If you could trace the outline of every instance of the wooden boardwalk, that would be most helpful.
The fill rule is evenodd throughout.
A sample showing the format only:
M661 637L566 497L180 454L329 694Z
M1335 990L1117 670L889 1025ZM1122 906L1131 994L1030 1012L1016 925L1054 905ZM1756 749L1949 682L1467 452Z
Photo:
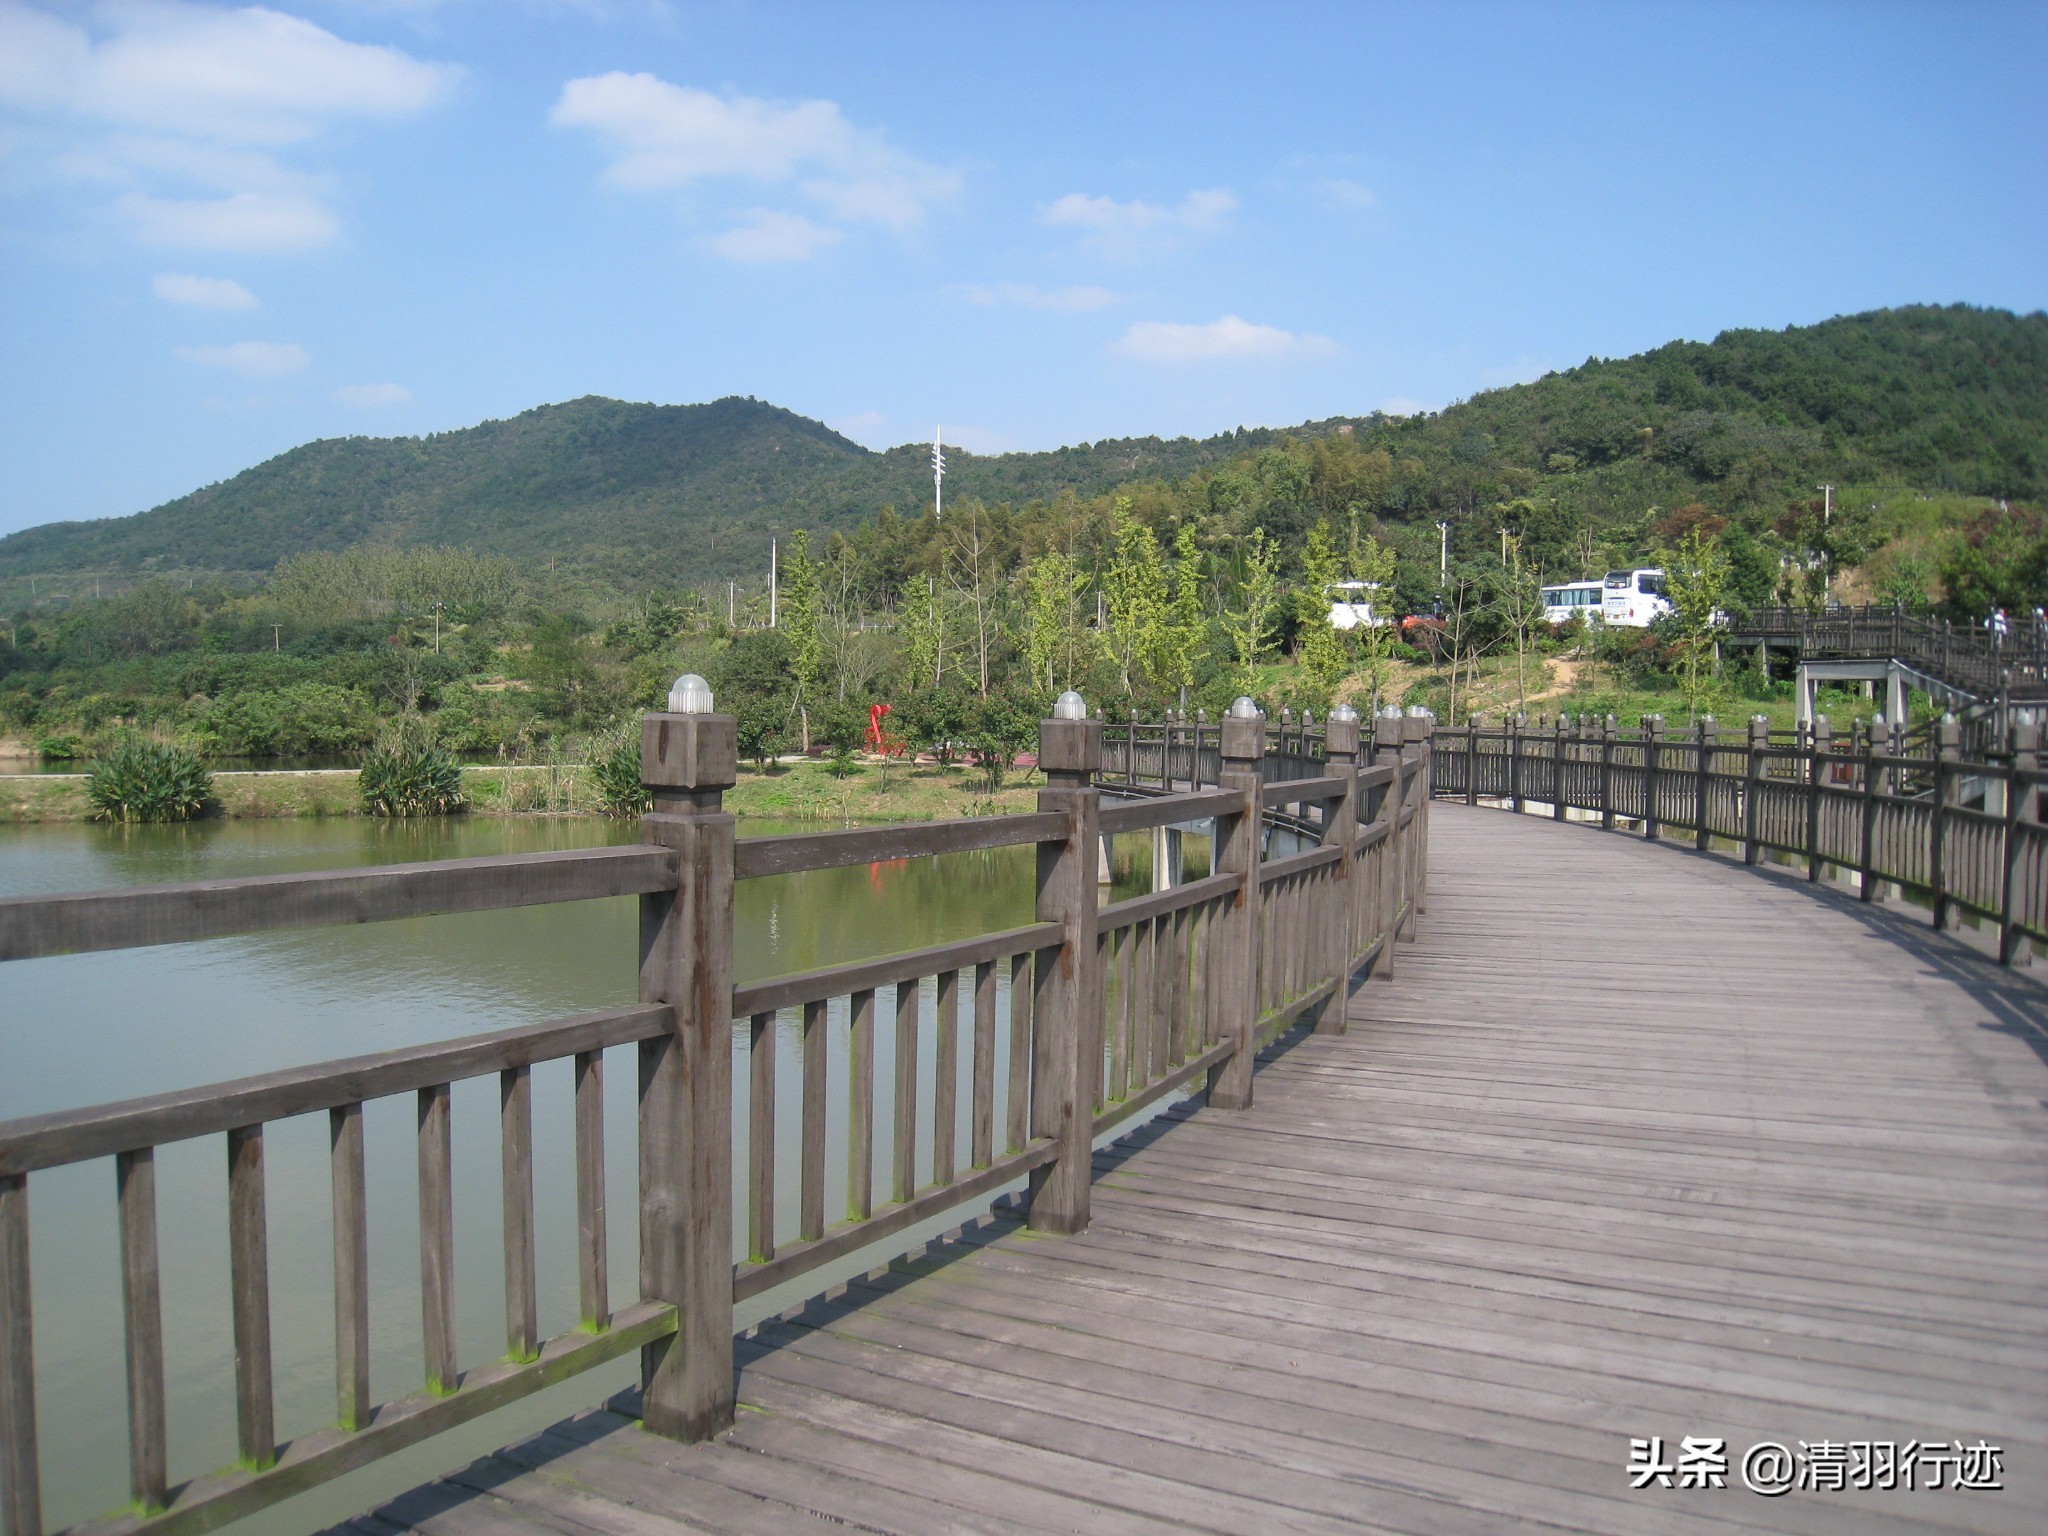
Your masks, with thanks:
M716 1443L682 1448L598 1410L411 1493L349 1527L354 1536L650 1536L849 1528L888 1532L1837 1531L2048 1530L2048 992L1893 913L1722 861L1575 827L1438 803L1422 937L1353 1000L1349 1035L1284 1040L1269 1054L1251 1111L1179 1110L1099 1158L1093 1227L1080 1238L1037 1237L999 1218L743 1341L739 1423ZM2003 1491L1751 1493L1735 1463L1760 1441L1988 1442L2003 1448ZM1731 1454L1727 1488L1629 1488L1630 1438L1723 1438Z

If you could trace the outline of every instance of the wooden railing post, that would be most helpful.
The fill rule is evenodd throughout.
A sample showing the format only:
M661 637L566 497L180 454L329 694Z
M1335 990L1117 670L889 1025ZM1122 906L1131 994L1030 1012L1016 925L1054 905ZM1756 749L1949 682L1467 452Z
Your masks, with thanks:
M1600 723L1601 738L1598 781L1601 822L1602 830L1613 830L1615 823L1613 788L1613 759L1618 727L1617 717L1610 713Z
M1695 851L1706 852L1710 846L1711 769L1716 739L1715 718L1711 715L1702 715L1696 723L1695 738Z
M1039 952L1034 981L1031 1134L1055 1140L1058 1155L1030 1175L1029 1224L1036 1231L1072 1235L1089 1224L1093 1115L1102 1073L1103 989L1098 958L1096 852L1100 843L1100 791L1093 780L1101 761L1102 721L1088 717L1081 696L1069 691L1055 703L1055 717L1039 724L1039 765L1048 779L1038 798L1038 810L1067 816L1065 840L1037 844L1037 918L1063 927L1060 946Z
M1484 713L1474 710L1468 717L1468 738L1466 800L1467 806L1476 806L1479 797L1480 749L1480 733L1484 727Z
M1326 936L1331 977L1337 984L1317 1010L1316 1033L1344 1033L1353 960L1357 952L1355 853L1357 828L1356 781L1362 727L1355 708L1341 703L1328 716L1325 727L1326 772L1344 779L1345 789L1339 798L1328 803L1323 843L1343 850L1328 885L1328 909L1322 916L1322 931Z
M1566 790L1566 766L1568 733L1570 722L1568 715L1561 711L1555 720L1552 756L1552 788L1553 820L1566 820L1567 799Z
M1930 883L1932 890L1932 926L1938 930L1955 926L1956 912L1948 890L1947 850L1950 802L1956 788L1956 768L1960 754L1960 726L1952 714L1943 716L1937 725L1931 814L1930 855Z
M1216 974L1224 1005L1220 1016L1234 1036L1233 1052L1209 1071L1208 1103L1215 1108L1245 1109L1252 1103L1260 991L1258 986L1263 770L1266 724L1249 699L1240 698L1220 720L1221 787L1244 795L1243 810L1216 817L1215 872L1242 876L1243 886L1229 905L1217 941L1223 950Z
M641 1284L643 1299L669 1301L678 1309L678 1332L642 1349L643 1421L650 1432L681 1440L702 1440L730 1425L733 1417L733 1274L730 1017L733 982L733 900L735 821L722 807L722 793L736 781L735 717L711 713L712 695L701 679L685 677L670 696L671 712L647 714L643 721L642 778L654 805L642 821L642 840L676 850L678 887L641 897L640 998L673 1008L673 1030L640 1046Z
M7 1536L43 1536L34 1373L27 1175L0 1174L0 1518L0 1529Z
M1660 833L1658 798L1658 779L1661 751L1662 715L1651 714L1641 717L1640 724L1644 767L1643 776L1644 809L1643 835L1646 840L1656 841Z
M2025 723L2013 727L2011 765L2007 782L2000 912L1999 959L2004 964L2025 963L2029 955L2025 933L2016 907L2021 895L2016 891L2020 827L2038 822L2038 790L2029 777L2038 771L2041 730L2037 723Z
M1744 864L1753 866L1758 863L1760 848L1760 796L1766 759L1764 754L1769 744L1768 718L1760 713L1750 717L1744 769L1743 830Z
M1402 721L1402 741L1415 749L1416 763L1415 776L1407 802L1415 811L1404 844L1408 861L1411 916L1406 932L1408 943L1419 939L1419 917L1427 912L1428 836L1428 813L1431 791L1433 715L1417 706Z
M1405 885L1402 862L1405 852L1400 813L1407 800L1400 767L1402 722L1399 710L1392 707L1374 719L1375 752L1380 764L1391 769L1391 775L1382 804L1382 817L1388 828L1382 845L1381 866L1382 890L1381 904L1383 940L1378 966L1381 974L1390 979L1394 976L1396 941L1402 916Z
M1832 751L1831 724L1825 715L1817 715L1812 722L1807 748L1806 792L1807 796L1806 836L1808 857L1807 877L1809 881L1818 881L1821 867L1822 802L1828 769L1823 759Z
M1526 715L1518 713L1509 717L1508 758L1508 789L1512 812L1519 815L1524 811L1521 765L1523 727L1526 722Z
M1872 721L1865 731L1862 755L1860 847L1859 852L1859 900L1874 903L1878 894L1878 882L1875 871L1877 853L1876 830L1879 813L1878 796L1884 792L1884 780L1887 770L1879 765L1878 756L1884 749L1878 740L1878 721Z

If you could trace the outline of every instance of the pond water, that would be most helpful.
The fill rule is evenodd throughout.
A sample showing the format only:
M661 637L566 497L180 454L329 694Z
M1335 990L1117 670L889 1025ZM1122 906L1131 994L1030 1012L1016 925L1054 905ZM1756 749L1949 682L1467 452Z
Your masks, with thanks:
M0 1120L426 1042L632 1002L636 993L637 907L631 898L246 936L201 943L11 963L0 970ZM167 829L40 824L0 829L0 896L598 845L636 840L636 827L587 818L459 818L411 825L360 820L215 822ZM120 1505L127 1497L120 1291L111 1159L32 1176L32 1259L46 1522L52 1530ZM744 882L736 893L736 975L742 982L975 935L1032 921L1033 851L1022 847ZM173 1481L234 1459L223 1142L216 1137L163 1148L157 1163ZM333 1420L332 1259L325 1116L275 1123L266 1138L278 1430L283 1439ZM408 1096L367 1106L372 1297L372 1392L380 1401L416 1389L421 1378L414 1110ZM458 1353L465 1368L504 1351L496 1085L488 1078L454 1088ZM235 1527L251 1534L315 1529L601 1398L635 1379L630 1360L570 1381ZM534 1069L534 1143L542 1335L576 1322L569 1062ZM637 1296L634 1051L607 1053L607 1172L613 1306ZM786 1034L778 1049L779 1214L792 1230L796 1211L797 1043ZM885 1191L892 1072L890 999L877 999L877 1191ZM844 1148L846 1023L842 999L831 1010L828 1148ZM1122 839L1111 899L1150 888L1148 839ZM735 1214L744 1221L744 1110L736 1111ZM829 1215L846 1183L843 1155L828 1168ZM933 1030L920 1030L924 1093L932 1081ZM744 1025L735 1030L735 1083L745 1099ZM746 1322L799 1298L771 1293L751 1307ZM741 835L817 829L744 821ZM795 1283L801 1295L827 1283L815 1275ZM997 1016L1007 1031L1007 974Z

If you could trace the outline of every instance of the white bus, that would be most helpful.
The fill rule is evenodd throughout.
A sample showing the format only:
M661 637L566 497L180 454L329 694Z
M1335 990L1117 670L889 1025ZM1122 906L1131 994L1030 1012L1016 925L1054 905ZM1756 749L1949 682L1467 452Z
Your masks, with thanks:
M1385 614L1377 611L1374 605L1381 591L1380 584L1357 581L1345 581L1332 584L1328 594L1331 599L1329 621L1333 628L1340 630L1383 627L1391 621Z
M1596 579L1542 587L1541 596L1547 622L1554 624L1563 624L1582 614L1590 626L1600 623L1603 612L1604 583Z
M1673 605L1664 594L1663 581L1664 573L1661 568L1640 568L1627 570L1609 571L1604 582L1602 617L1605 625L1617 627L1647 627L1657 619L1674 611Z

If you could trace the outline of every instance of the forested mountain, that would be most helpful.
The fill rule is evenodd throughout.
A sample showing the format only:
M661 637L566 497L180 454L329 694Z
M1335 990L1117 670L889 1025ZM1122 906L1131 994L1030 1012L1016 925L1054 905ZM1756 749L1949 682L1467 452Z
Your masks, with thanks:
M1694 501L1730 518L1775 515L1823 479L2038 501L2048 489L2048 317L1960 306L1889 309L1781 331L1728 331L1709 343L1677 342L1629 359L1598 360L1416 417L1339 417L1281 432L1259 428L1202 440L1120 439L1040 453L982 456L949 449L948 497L1014 505L1206 477L1209 500L1238 494L1255 452L1286 438L1350 437L1349 506L1395 526L1450 516L1465 530L1511 504L1516 525L1611 526ZM0 540L0 578L66 571L264 571L291 554L371 543L470 547L623 587L686 585L757 565L768 528L849 529L888 504L912 514L931 499L926 450L916 445L872 453L816 422L750 398L668 408L590 397L427 438L325 440L301 447L218 484L132 517L44 526ZM1332 509L1278 484L1258 487L1261 522L1284 540Z

